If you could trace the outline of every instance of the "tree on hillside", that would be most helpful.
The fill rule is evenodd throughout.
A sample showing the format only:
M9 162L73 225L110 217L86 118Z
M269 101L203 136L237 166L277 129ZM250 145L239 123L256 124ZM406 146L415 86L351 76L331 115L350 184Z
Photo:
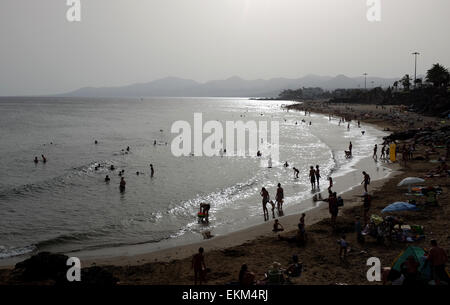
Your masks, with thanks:
M434 87L443 87L441 86L447 87L450 81L450 74L448 70L443 66L437 63L438 64L434 64L432 68L427 71L426 81L433 83Z
M410 80L409 74L407 74L399 81L401 81L403 88L407 91L409 91L411 83Z

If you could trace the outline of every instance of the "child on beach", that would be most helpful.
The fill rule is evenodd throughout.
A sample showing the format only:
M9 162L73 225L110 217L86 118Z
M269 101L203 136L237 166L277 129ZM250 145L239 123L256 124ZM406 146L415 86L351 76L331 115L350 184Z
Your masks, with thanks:
M271 231L276 232L284 231L284 229L282 225L280 224L278 219L275 219L273 226L273 230Z
M340 259L345 261L346 260L346 256L348 249L348 242L344 239L346 239L346 236L344 235L342 235L340 240L337 241L337 242L339 245L339 257Z

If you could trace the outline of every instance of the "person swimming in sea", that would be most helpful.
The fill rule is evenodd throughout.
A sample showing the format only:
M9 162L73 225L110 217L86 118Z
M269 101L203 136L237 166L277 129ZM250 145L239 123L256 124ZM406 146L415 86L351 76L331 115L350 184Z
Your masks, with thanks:
M130 151L130 147L128 145L126 150L127 150L128 153Z
M107 174L104 180L105 182L109 182L110 180L109 174L108 176Z
M114 165L111 165L110 168L111 171L115 170L115 169Z
M43 163L46 163L47 161L47 160L44 155L41 155L42 159L43 159Z
M36 165L39 161L38 162L38 157L36 156L35 155L34 162Z

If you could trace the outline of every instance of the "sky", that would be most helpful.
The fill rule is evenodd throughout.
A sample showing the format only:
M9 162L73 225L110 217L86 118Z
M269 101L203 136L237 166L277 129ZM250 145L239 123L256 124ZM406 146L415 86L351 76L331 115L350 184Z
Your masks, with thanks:
M380 0L380 22L368 22L366 0L81 0L81 22L67 22L66 13L69 8L65 0L0 0L0 95L39 95L61 93L87 86L119 86L173 76L203 81L239 76L245 79L267 79L275 77L297 78L308 74L360 76L365 72L372 76L399 77L407 73L414 75L414 60L412 52L419 51L417 74L424 74L431 65L438 62L450 68L450 41L448 31L450 27L450 0Z

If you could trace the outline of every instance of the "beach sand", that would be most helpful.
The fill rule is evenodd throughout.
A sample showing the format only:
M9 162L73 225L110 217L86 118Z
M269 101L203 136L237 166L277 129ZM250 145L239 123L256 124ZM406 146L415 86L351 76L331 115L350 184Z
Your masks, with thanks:
M129 285L140 284L193 284L193 273L191 267L191 258L201 246L205 249L205 262L210 271L207 276L209 284L225 284L232 281L236 281L241 265L246 263L257 279L261 279L275 260L287 268L293 254L297 254L303 263L305 269L301 277L293 280L293 284L381 284L368 282L366 278L367 267L366 262L369 257L378 257L384 266L390 266L395 257L409 244L395 243L388 246L379 245L370 236L363 245L357 244L354 228L355 216L362 216L362 186L357 186L351 190L339 195L344 199L344 207L340 209L337 221L337 230L333 232L330 223L327 203L323 202L316 208L306 212L308 243L302 247L280 240L272 230L273 221L223 236L218 236L202 242L163 250L145 254L115 257L111 258L99 257L82 259L82 267L87 268L94 265L101 266L113 273L120 280L119 284ZM437 118L424 117L411 113L402 113L404 121L391 117L390 106L386 109L378 109L373 105L330 105L326 103L312 102L297 105L298 110L305 108L313 112L330 113L361 118L362 123L374 124L383 129L388 127L392 132L410 127L409 122L415 122L414 128L437 123ZM448 177L438 177L426 180L425 186L441 185L443 192L438 199L441 206L418 212L405 212L399 213L407 224L416 224L425 226L426 239L412 243L418 246L428 247L431 239L437 239L441 247L447 250L450 248L450 236L448 232ZM426 161L412 161L404 167L397 163L387 165L393 170L387 178L374 181L369 185L369 191L372 196L371 214L381 215L381 209L394 201L407 201L410 197L405 196L405 190L397 187L397 183L406 177L413 176L420 177L437 165ZM280 236L295 236L300 214L283 216L280 220L286 230ZM341 262L338 255L339 250L337 241L344 232L351 249L346 262ZM11 283L11 272L7 269L0 271L0 283ZM424 154L426 146L418 145L416 155ZM445 149L438 149L440 155L445 155Z

